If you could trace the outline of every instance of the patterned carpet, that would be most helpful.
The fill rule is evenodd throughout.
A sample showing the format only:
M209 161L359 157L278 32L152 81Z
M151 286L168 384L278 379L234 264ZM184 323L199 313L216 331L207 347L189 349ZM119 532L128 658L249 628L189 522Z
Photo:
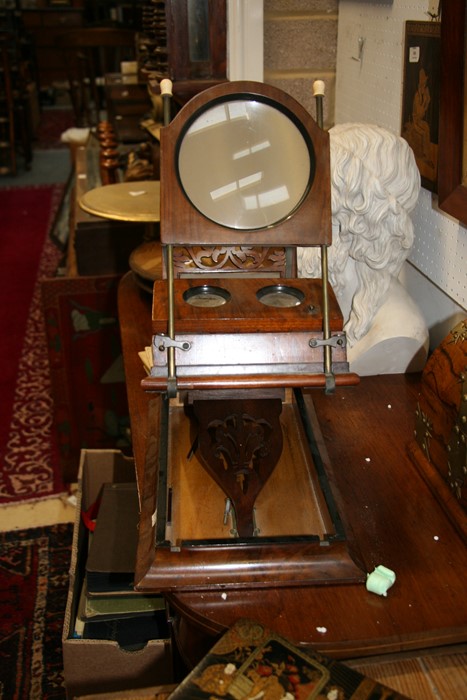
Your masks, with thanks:
M0 359L3 370L0 380L2 399L0 406L0 504L33 500L51 496L63 490L58 468L54 467L51 443L52 423L52 402L44 320L42 310L40 280L55 273L61 253L47 235L63 194L63 185L0 189L0 210L3 214L0 265L0 322L3 329L7 329L0 351Z
M5 700L62 700L66 697L64 686L61 639L64 613L68 589L68 572L71 555L72 525L54 525L54 526L0 533L0 585L1 595L0 618L0 697Z

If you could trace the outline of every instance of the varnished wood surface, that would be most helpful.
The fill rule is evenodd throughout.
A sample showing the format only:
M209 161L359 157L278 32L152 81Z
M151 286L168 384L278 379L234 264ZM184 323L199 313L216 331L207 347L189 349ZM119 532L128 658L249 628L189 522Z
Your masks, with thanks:
M142 362L138 355L146 346L150 346L152 337L151 320L151 312L152 296L138 285L132 273L130 272L122 278L119 289L118 305L123 355L130 415L133 450L138 485L141 487L143 476L143 469L148 440L148 415L150 399L155 397L141 389L141 381L147 376Z
M269 246L278 244L288 246L329 244L331 240L329 134L319 128L307 111L289 95L270 85L250 81L223 82L211 88L209 94L205 92L197 95L184 106L167 127L161 128L161 180L164 184L161 193L161 240L164 244L217 245L244 245L245 241L254 240L255 245ZM251 231L228 228L206 218L189 202L181 187L174 164L178 141L187 123L200 108L204 108L209 101L243 93L277 102L301 122L313 145L315 160L315 176L309 190L300 205L291 216L276 226Z
M407 455L407 445L412 436L419 381L417 376L394 375L363 378L358 386L337 388L331 396L314 389L312 394L327 451L334 465L335 478L346 514L368 571L381 564L394 570L397 578L386 599L367 592L363 584L252 590L170 594L170 604L178 616L179 640L189 660L194 662L212 642L212 638L240 617L253 617L300 644L310 645L337 657L355 657L459 643L467 640L467 604L465 598L465 572L467 568L467 551L449 520ZM147 413L150 396L141 390L140 384L144 371L137 354L151 339L151 298L138 288L131 276L122 279L120 290L120 319L130 406L137 476L141 482L148 430Z
M282 406L281 425L285 446L275 470L255 503L256 525L260 528L261 538L253 538L249 541L230 538L230 528L234 525L229 516L223 528L225 497L199 461L199 453L202 449L202 435L198 449L191 455L194 434L181 404L171 402L167 460L167 484L163 494L172 492L170 515L166 520L161 514L165 508L165 501L156 500L159 472L159 416L150 417L150 436L151 450L146 452L135 576L135 586L141 590L179 593L181 588L192 591L270 588L274 586L302 586L312 579L315 585L365 582L365 573L358 563L358 547L348 538L343 538L341 523L334 520L336 494L331 484L326 502L318 485L318 476L305 435L297 404L293 401ZM164 540L170 540L174 550L167 546ZM190 541L197 541L196 547L190 546ZM152 522L156 511L159 519Z
M178 390L233 390L239 383L239 374L241 374L241 384L242 388L254 389L258 388L267 389L280 388L286 386L296 388L300 388L304 386L324 388L326 384L326 378L322 370L322 363L310 365L310 371L318 373L314 374L268 374L269 367L265 365L258 367L257 374L250 374L246 375L238 371L227 375L214 373L210 376L206 374L191 375L182 373L187 369L178 365L179 371L177 382ZM342 373L334 375L336 386L345 386L357 384L360 380L357 374L346 372L347 364L344 368L340 362L337 366L333 364L334 371ZM145 377L142 383L145 391L167 391L167 373L158 377Z
M174 321L178 333L208 333L225 332L227 327L230 333L266 332L277 333L295 331L321 331L323 322L322 302L323 298L323 289L321 280L313 279L282 279L278 285L282 289L290 289L304 296L297 305L288 307L266 305L260 301L261 291L272 286L271 281L254 278L225 278L221 280L205 276L197 279L175 279L174 284ZM168 305L167 281L156 281L153 302L153 333L167 333ZM222 290L228 297L226 302L217 306L196 306L186 301L187 295L203 287ZM342 331L343 318L332 288L328 286L329 308L330 331Z

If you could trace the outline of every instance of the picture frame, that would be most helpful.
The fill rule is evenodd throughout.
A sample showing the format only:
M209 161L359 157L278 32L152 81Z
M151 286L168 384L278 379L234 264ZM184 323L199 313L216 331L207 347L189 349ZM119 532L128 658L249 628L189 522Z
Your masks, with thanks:
M433 192L437 192L438 172L440 79L441 31L441 22L407 21L405 27L404 72L401 123L401 135L411 146L420 172L422 186Z
M467 131L467 110L465 105L466 83L465 59L466 49L467 0L451 0L444 4L442 14L441 84L438 195L440 209L458 220L465 226L467 225L467 148L465 142Z

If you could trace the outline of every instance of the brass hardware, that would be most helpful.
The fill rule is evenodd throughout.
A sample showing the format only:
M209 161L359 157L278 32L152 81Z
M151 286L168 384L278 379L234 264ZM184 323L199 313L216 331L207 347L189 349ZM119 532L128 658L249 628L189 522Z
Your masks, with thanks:
M420 405L417 405L416 414L416 418L415 437L417 442L425 454L428 460L430 460L429 445L429 441L432 436L432 425L427 415L421 410Z
M467 471L467 433L466 429L467 423L467 379L465 375L461 373L460 377L462 382L461 399L457 421L453 427L447 448L448 458L448 483L456 498L460 500L462 495L462 489L466 483ZM467 329L464 327L464 334Z
M467 321L464 320L460 322L450 331L452 336L452 342L456 343L463 342L467 340ZM464 375L461 374L462 381L464 379Z
M329 348L346 347L346 338L345 334L340 334L325 338L320 339L314 338L309 341L309 346L313 348L320 347L324 347L325 351Z
M154 336L153 341L156 348L161 352L171 348L187 351L191 348L191 343L187 341L178 341L166 335L159 334Z

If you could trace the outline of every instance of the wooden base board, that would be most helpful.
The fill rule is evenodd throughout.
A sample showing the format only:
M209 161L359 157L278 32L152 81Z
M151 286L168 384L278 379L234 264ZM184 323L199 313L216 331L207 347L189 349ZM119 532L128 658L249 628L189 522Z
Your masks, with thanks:
M169 410L169 430L167 491L170 495L164 534L166 540L157 542L155 548L148 552L148 545L153 547L154 537L142 537L138 550L137 587L143 590L186 590L207 589L218 586L224 588L307 585L362 582L365 577L361 568L354 562L339 519L337 527L330 513L336 509L330 490L325 499L297 403L284 403L281 419L284 441L283 453L275 470L259 495L256 504L256 523L260 530L259 537L242 539L231 536L232 522L224 523L225 495L204 469L195 454L188 459L194 438L193 429L182 407L173 403ZM154 489L158 468L148 463L145 475L145 489ZM140 530L147 533L150 514L143 505L152 501L143 497ZM160 532L160 523L152 523L153 530Z
M255 520L261 537L317 536L321 540L327 535L336 534L319 485L317 476L295 404L284 404L281 416L284 443L282 455L271 476L257 498L255 509ZM225 494L204 469L195 452L191 458L187 460L194 438L194 428L182 407L171 407L170 412L171 427L168 466L169 470L168 487L172 495L171 520L167 527L166 536L173 547L180 547L183 541L209 540L227 538L232 539L231 530L234 524L230 516L224 525Z

